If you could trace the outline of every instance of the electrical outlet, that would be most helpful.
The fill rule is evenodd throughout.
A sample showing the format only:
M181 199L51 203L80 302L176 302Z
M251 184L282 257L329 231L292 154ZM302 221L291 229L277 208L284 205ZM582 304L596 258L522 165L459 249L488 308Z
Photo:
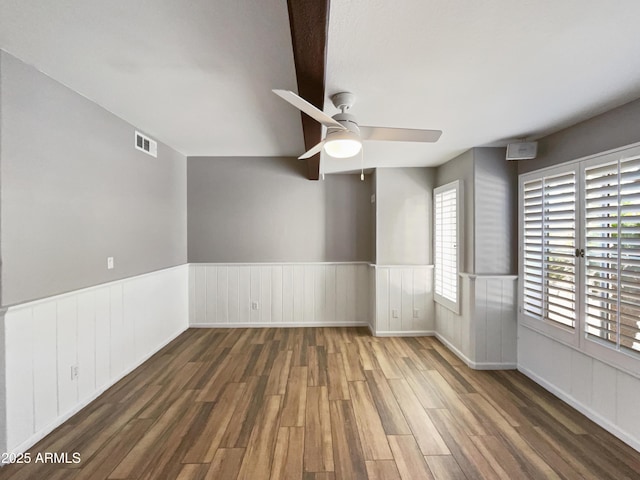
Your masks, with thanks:
M251 309L254 310L258 310L259 308L258 302L252 302L251 305Z
M73 365L72 367L71 365L71 380L75 380L78 378L79 372L79 368L77 365Z
M413 312L413 318L419 318L419 309L414 309Z
M392 309L392 316L393 318L397 318L399 317L399 313L397 309Z
M114 267L114 257L108 257L107 260L107 269L113 269Z

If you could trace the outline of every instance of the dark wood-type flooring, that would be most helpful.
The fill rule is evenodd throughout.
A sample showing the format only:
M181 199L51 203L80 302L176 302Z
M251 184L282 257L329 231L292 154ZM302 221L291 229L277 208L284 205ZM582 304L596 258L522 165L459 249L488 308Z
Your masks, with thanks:
M43 452L79 452L83 461L77 465L9 465L0 470L0 479L222 479L475 479L479 478L522 479L640 479L640 454L516 371L475 371L468 368L434 338L372 338L364 328L293 328L289 329L190 329L31 449L32 457Z

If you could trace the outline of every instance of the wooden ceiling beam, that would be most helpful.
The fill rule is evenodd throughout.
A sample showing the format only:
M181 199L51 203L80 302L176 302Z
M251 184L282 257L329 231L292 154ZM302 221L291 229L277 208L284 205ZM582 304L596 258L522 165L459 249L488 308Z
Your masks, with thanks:
M325 88L325 72L330 0L287 0L290 26L298 90L298 94L306 100L321 110L324 106ZM320 124L305 114L301 112L305 149L308 150L321 141L322 129ZM317 154L307 160L308 176L310 180L319 180L320 154Z

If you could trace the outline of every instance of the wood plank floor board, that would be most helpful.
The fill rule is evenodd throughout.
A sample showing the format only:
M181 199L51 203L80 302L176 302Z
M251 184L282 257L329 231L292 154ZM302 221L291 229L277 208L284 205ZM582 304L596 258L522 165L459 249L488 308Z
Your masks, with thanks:
M279 424L279 420L281 409L282 397L278 395L275 395L266 397L257 421L253 429L242 461L237 479L240 480L252 480L263 477L266 474L271 471L276 437L278 429L273 427Z
M232 480L237 478L245 451L245 448L233 448L229 449L225 448L219 448L214 457L205 476L205 480L231 479Z
M347 378L341 353L327 353L327 365L329 400L349 400L349 391Z
M79 452L83 460L78 464L36 464L8 465L0 469L0 480L67 479L91 480L118 479L263 479L298 478L305 480L378 479L538 479L635 480L640 478L640 454L517 371L471 371L434 337L380 338L369 336L365 328L326 328L250 329L189 329L30 449L32 456L40 452Z
M437 456L425 456L425 460L435 479L436 480L468 480L466 475L462 471L453 456L447 455L441 455ZM517 478L525 478L523 477L511 477L509 480Z
M399 436L389 435L389 442L400 476L402 480L412 480L416 479L433 480L434 478L413 436L408 435Z
M350 395L357 424L361 443L365 460L382 460L393 459L382 423L379 415L366 382L362 381L349 383Z
M334 471L333 446L330 411L327 386L320 386L307 388L307 402L305 410L305 439L304 470L307 472L313 472Z
M165 406L165 411L144 435L140 441L135 444L129 453L117 466L108 478L113 479L126 479L130 477L137 478L152 460L153 455L157 450L158 444L162 439L167 437L169 432L175 428L180 424L180 420L188 410L188 405L194 401L195 391L187 391L182 393L178 399L169 405Z
M305 442L304 437L304 427L280 427L278 433L276 441L273 463L271 473L271 478L281 480L297 480L301 478L303 473L303 468L304 446Z
M487 479L499 478L497 474L491 465L491 461L482 455L466 432L457 424L449 411L445 409L433 409L428 411L429 416L433 421L444 440L448 448L462 470L468 478L489 478Z
M291 364L292 355L291 351L280 350L275 358L274 363L270 371L269 371L267 383L265 390L265 395L284 395L286 392L287 383Z
M366 370L365 375L380 417L386 434L401 435L411 434L411 430L386 378L381 370Z
M364 371L361 364L357 345L353 343L344 345L342 357L344 362L345 375L349 382L356 381L365 381Z
M489 435L484 436L476 436L470 437L472 441L478 450L489 462L496 473L497 477L503 480L511 480L515 478L522 479L529 479L544 478L538 472L538 476L534 475L529 464L523 465L520 460L513 455L510 450L505 446L500 437Z
M373 354L382 371L387 379L399 379L403 378L403 375L396 363L389 352L385 347L385 343L379 341L377 342L372 342L371 347Z
M307 378L308 368L305 366L293 366L290 370L286 391L284 398L284 405L280 422L280 426L304 426L305 420L305 413L307 389Z
M327 355L324 345L308 346L308 365L309 371L308 384L310 387L317 386L323 386L327 385Z
M370 480L401 480L395 460L379 460L375 461L365 461L368 478Z
M394 379L389 381L392 390L404 414L423 455L445 455L450 453L447 445L422 406L414 394L406 380L402 379Z
M210 463L214 456L222 441L223 436L241 397L244 396L246 385L242 383L229 383L225 388L218 402L210 408L206 409L206 413L196 424L196 429L192 431L189 437L189 446L183 458L181 459L182 463Z
M224 434L221 442L221 446L227 448L242 448L246 447L257 416L263 403L268 378L264 376L259 377L251 377L246 383L245 393L237 403L236 408Z
M399 367L402 371L404 376L420 402L425 409L434 408L445 408L445 406L437 391L432 385L421 373L422 370L415 369L412 360L406 358L397 362Z
M330 400L330 410L332 427L333 445L334 450L333 452L336 480L347 480L359 478L366 478L366 467L358 432L354 412L350 401L343 400Z

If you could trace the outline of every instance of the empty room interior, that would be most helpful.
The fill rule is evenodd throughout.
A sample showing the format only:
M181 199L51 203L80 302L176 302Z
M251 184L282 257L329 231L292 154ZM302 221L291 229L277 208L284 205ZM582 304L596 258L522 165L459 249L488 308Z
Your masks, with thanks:
M451 1L309 0L0 1L0 479L318 479L616 479L640 479L640 3L632 0Z

